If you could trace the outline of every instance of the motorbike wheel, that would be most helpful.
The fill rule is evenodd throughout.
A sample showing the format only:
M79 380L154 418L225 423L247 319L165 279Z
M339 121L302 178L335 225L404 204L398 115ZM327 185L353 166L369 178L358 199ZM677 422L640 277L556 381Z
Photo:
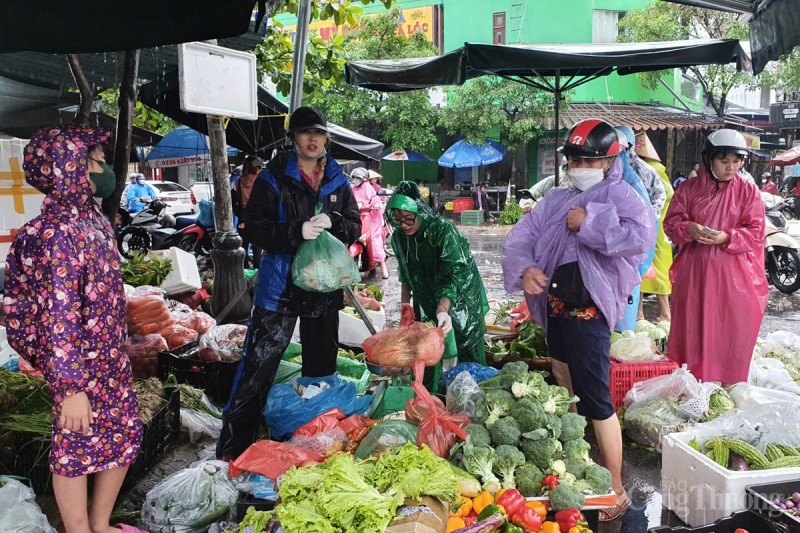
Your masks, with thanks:
M128 259L132 259L137 252L145 253L151 248L152 244L150 235L145 231L137 229L125 228L120 233L117 240L119 250L122 256Z
M800 289L800 253L796 250L788 248L776 248L772 252L768 252L768 260L767 269L770 280L775 287L781 292L786 294L790 294Z
M175 245L178 248L189 253L194 254L196 249L197 243L197 237L192 234L188 234L183 236L179 239Z

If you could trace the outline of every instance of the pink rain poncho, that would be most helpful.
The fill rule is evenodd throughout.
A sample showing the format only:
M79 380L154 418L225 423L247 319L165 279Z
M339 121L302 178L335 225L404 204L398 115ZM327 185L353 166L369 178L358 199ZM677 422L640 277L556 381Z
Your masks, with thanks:
M383 202L376 192L374 187L366 180L361 185L352 187L356 200L362 213L366 210L369 209L370 232L368 243L371 253L372 258L379 264L384 262L386 258L384 243L383 226L383 218L385 207Z
M540 268L549 279L558 265L576 260L569 255L575 251L585 285L595 303L605 317L610 328L622 318L631 291L640 283L639 265L655 242L655 218L652 208L644 202L633 188L621 180L622 164L617 158L606 179L583 192L572 186L553 189L534 210L523 218L510 232L503 245L504 286L509 293L522 290L521 276L528 267ZM540 295L525 295L528 307L534 321L546 328L548 312L547 291ZM585 208L587 215L579 232L571 232L566 225L567 214L573 206Z
M673 286L673 317L669 342L669 357L681 364L685 363L698 379L733 384L747 380L751 358L766 306L768 288L764 267L765 211L758 189L738 176L729 182L716 182L704 168L698 177L684 182L675 193L664 221L665 232L680 249L671 271ZM730 234L730 240L724 245L705 245L695 242L687 232L692 222Z

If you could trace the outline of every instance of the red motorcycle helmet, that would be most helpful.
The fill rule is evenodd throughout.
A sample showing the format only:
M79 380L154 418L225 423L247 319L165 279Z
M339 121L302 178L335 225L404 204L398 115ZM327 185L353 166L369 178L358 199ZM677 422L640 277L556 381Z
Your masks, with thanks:
M559 148L559 152L568 157L595 158L605 158L619 155L622 150L616 130L609 124L601 120L595 119L587 119L577 123L568 131L563 145Z

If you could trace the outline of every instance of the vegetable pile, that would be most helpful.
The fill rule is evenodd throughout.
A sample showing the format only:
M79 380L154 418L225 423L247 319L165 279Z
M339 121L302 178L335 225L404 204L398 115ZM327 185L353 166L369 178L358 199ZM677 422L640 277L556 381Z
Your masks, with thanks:
M660 352L665 351L666 342L669 335L670 327L670 321L661 321L656 325L646 320L640 320L636 322L635 331L612 332L611 337L611 347L610 354L613 358L624 361L649 360L659 359L663 357Z
M546 334L543 328L528 319L517 326L518 338L508 342L502 340L496 341L486 340L486 351L493 361L497 363L503 361L506 357L527 358L544 358L548 357L548 352L546 338Z
M486 394L477 404L477 415L465 429L469 436L466 442L457 444L451 452L451 460L482 481L483 488L491 493L504 489L516 488L526 497L548 495L552 507L557 510L583 506L585 494L604 495L610 493L611 477L609 471L591 460L589 456L590 444L584 440L586 420L577 414L568 412L570 405L578 401L578 397L570 397L566 388L547 384L543 372L530 372L524 362L511 362L505 364L498 375L479 384Z
M503 210L499 216L499 222L504 225L512 225L517 223L522 217L524 213L523 212L517 201L508 201L505 205Z
M161 259L152 254L137 252L132 258L120 266L120 271L124 283L137 287L142 286L160 286L164 280L172 270L172 263L170 259Z
M749 470L761 470L777 468L793 468L800 467L800 449L783 444L769 443L763 453L757 448L751 444L740 439L721 437L708 440L702 444L694 440L690 441L689 445L698 452L703 453L718 464L728 469L736 471Z

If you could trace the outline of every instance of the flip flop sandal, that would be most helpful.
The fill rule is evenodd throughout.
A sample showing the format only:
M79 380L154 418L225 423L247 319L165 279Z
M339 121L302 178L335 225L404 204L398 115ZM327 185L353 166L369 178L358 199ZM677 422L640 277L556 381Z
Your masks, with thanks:
M122 533L145 533L144 531L136 527L124 524L118 524L114 527L117 527L121 529Z
M599 522L609 522L617 519L625 513L631 503L630 498L626 495L625 499L620 503L615 506L600 510L599 517Z

